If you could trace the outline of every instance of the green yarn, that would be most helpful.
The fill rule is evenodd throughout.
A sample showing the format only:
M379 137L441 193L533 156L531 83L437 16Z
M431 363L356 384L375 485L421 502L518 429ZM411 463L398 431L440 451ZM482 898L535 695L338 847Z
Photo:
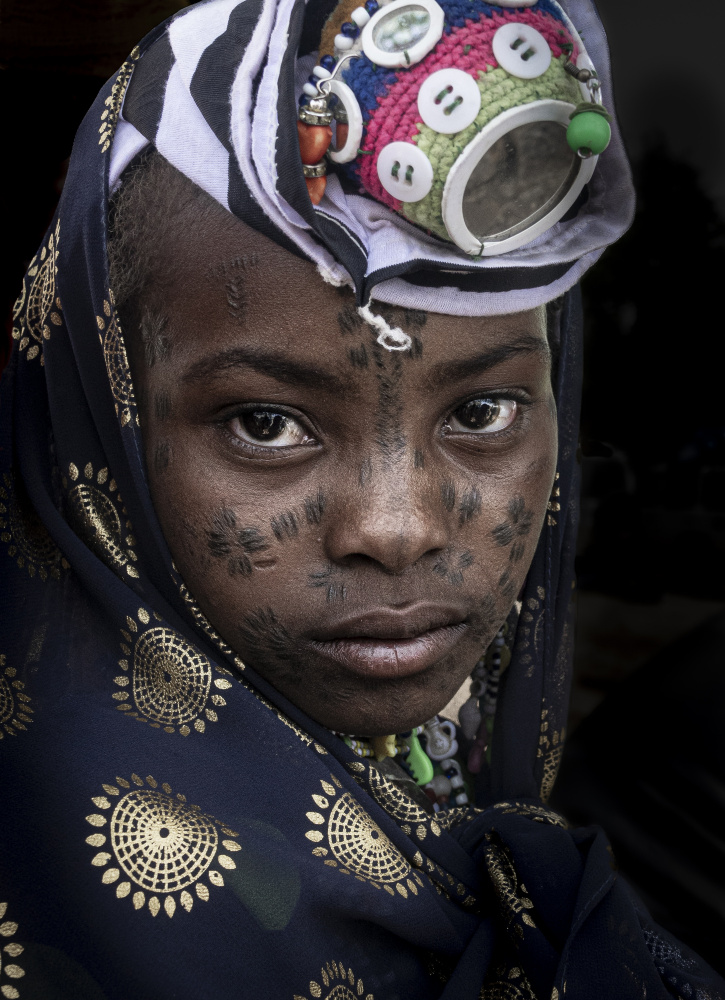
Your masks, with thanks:
M451 241L441 215L442 197L444 186L453 164L464 149L485 126L505 110L543 99L554 99L577 105L581 100L581 91L577 82L565 71L564 66L567 57L563 55L558 59L553 59L547 71L535 80L526 80L514 77L501 68L488 68L486 72L480 71L477 83L481 94L481 107L477 118L466 129L454 134L441 134L422 123L418 123L418 134L412 139L428 157L434 169L434 178L430 193L418 202L402 204L402 215L419 226L446 240Z

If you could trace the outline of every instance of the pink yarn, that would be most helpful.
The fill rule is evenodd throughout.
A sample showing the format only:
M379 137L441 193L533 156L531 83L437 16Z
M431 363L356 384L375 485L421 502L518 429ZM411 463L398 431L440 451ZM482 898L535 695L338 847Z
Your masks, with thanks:
M386 96L377 99L379 109L371 115L362 149L373 154L360 156L360 174L362 185L374 197L398 212L403 205L383 188L378 178L377 167L378 156L383 147L394 141L413 141L418 132L419 118L417 103L418 92L425 79L437 70L453 66L467 72L476 80L481 71L499 67L492 50L493 36L500 27L511 22L528 24L540 32L549 44L555 59L563 54L562 44L574 44L574 61L578 55L574 40L562 22L542 11L517 10L514 17L496 13L489 17L468 21L462 29L454 27L448 35L444 34L434 49L424 60L407 70L402 70ZM471 47L467 54L463 52L467 45Z

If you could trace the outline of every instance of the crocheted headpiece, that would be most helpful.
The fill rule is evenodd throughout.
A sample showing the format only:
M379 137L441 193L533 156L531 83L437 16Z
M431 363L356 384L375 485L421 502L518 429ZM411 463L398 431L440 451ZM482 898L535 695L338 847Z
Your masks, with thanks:
M497 255L528 243L558 221L576 201L594 172L597 156L610 141L609 115L602 108L596 71L574 26L555 0L393 0L389 2L342 0L326 23L320 45L320 58L300 96L300 140L311 197L319 204L324 190L324 161L309 163L313 145L305 129L319 132L333 116L337 132L327 156L354 185L433 235L448 240L473 256Z

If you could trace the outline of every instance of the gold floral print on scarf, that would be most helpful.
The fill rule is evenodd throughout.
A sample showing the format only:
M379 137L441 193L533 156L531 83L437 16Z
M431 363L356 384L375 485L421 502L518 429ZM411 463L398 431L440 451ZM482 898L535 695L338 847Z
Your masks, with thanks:
M8 910L8 903L0 900L0 995L7 1000L17 1000L22 996L16 985L26 975L24 970L15 960L23 953L24 949L22 945L12 940L18 930L18 923L6 918Z
M104 885L114 885L117 899L129 898L137 911L146 907L154 918L162 910L171 918L179 906L190 913L196 899L206 903L210 898L210 887L224 887L224 872L236 870L234 854L242 849L237 840L238 834L214 818L201 812L197 805L188 805L183 794L174 795L168 783L159 784L154 777L148 776L145 781L133 773L130 780L116 776L115 782L102 784L103 793L91 798L95 811L86 816L86 821L94 830L85 841L95 852L90 863L103 871L101 880Z
M179 576L177 567L172 563L172 567L178 579L179 591L195 622L222 653L232 659L236 667L241 671L245 670L245 665L242 660L221 637L213 628L193 599L188 589Z
M103 301L103 313L96 316L99 338L103 351L109 383L115 402L115 411L123 428L133 421L139 427L139 421L129 363L118 316L114 306L113 294L109 290L109 298Z
M501 914L510 932L522 937L524 933L523 926L537 927L530 911L535 907L528 895L528 891L519 878L509 849L500 840L499 835L494 832L485 834L486 845L484 853L486 867L498 899Z
M217 708L226 706L226 700L220 692L231 689L230 672L215 665L171 628L160 624L163 620L159 614L139 607L136 619L128 615L121 631L121 659L117 662L123 672L113 680L118 689L112 696L118 709L133 718L170 733L178 732L186 737L193 731L204 733L207 722L218 722Z
M540 586L537 589L537 597L529 597L522 607L516 631L516 646L520 664L526 668L525 677L531 678L534 672L535 656L541 652L546 611L544 604L546 596L544 588Z
M356 876L359 880L383 889L393 896L398 895L406 899L417 894L424 884L420 876L364 809L349 793L342 791L341 783L334 775L330 775L330 781L321 780L322 793L312 793L313 808L305 814L312 827L305 832L305 837L315 845L311 853L325 860L325 865L335 868L343 874Z
M526 976L520 967L516 966L508 968L504 965L497 968L493 976L485 982L479 995L479 1000L538 1000ZM558 1000L558 992L555 988L550 1000Z
M366 992L362 978L356 977L351 967L346 968L343 962L337 962L333 960L328 962L320 969L319 980L311 980L307 988L311 1000L362 1000L374 1000L374 995ZM293 1000L309 1000L306 994L294 994Z
M138 558L135 551L136 543L130 522L116 483L106 467L100 469L96 475L92 462L88 462L81 468L72 461L68 467L68 475L62 477L62 483L67 499L67 514L69 522L76 532L102 561L121 577L125 574L133 578L140 577L135 565Z
M551 494L550 498L547 504L547 526L552 527L557 525L557 521L553 514L560 512L561 508L560 498L561 490L559 485L560 473L556 472Z
M6 658L5 654L0 654L0 741L7 735L12 736L21 731L26 731L28 726L33 720L31 716L35 710L31 707L31 699L25 691L25 683L17 677L17 671L15 667L6 665Z
M110 147L117 124L126 90L136 63L141 53L136 45L122 66L112 87L111 93L104 101L104 110L101 115L101 124L99 128L100 137L98 142L101 147L101 152L106 153Z
M549 709L542 709L539 743L537 750L537 759L543 758L543 766L540 790L540 796L543 802L548 801L556 779L563 752L565 736L565 728L557 729L550 728L549 715Z
M25 567L30 577L38 576L44 583L48 578L59 579L61 571L69 568L68 562L62 555L11 474L4 472L0 493L0 538L7 546L8 555L15 560L19 568Z
M53 326L58 327L62 325L60 298L56 296L57 266L60 223L60 218L47 243L31 261L23 281L21 291L13 307L13 320L12 337L17 343L20 353L26 352L26 359L31 360L40 355L40 365L45 364L42 352L43 342L50 339Z

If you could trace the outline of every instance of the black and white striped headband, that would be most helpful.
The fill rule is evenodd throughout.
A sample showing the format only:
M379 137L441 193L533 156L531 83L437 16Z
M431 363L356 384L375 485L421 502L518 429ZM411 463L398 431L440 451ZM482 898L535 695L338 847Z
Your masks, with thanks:
M370 308L371 300L450 315L481 316L525 311L548 302L570 289L631 222L634 200L631 178L616 120L612 124L612 141L579 201L564 218L527 245L495 257L472 257L415 226L378 201L344 189L337 175L329 175L324 199L313 207L305 184L297 131L298 99L317 58L316 45L326 19L335 5L326 0L207 0L185 9L142 41L111 151L109 188L115 190L127 165L151 143L169 162L231 212L284 247L313 261L325 282L353 287L363 316L379 328L382 341L392 348L405 348L408 336L392 330ZM583 39L598 72L605 105L613 107L609 58L604 30L591 0L562 0L561 5Z

